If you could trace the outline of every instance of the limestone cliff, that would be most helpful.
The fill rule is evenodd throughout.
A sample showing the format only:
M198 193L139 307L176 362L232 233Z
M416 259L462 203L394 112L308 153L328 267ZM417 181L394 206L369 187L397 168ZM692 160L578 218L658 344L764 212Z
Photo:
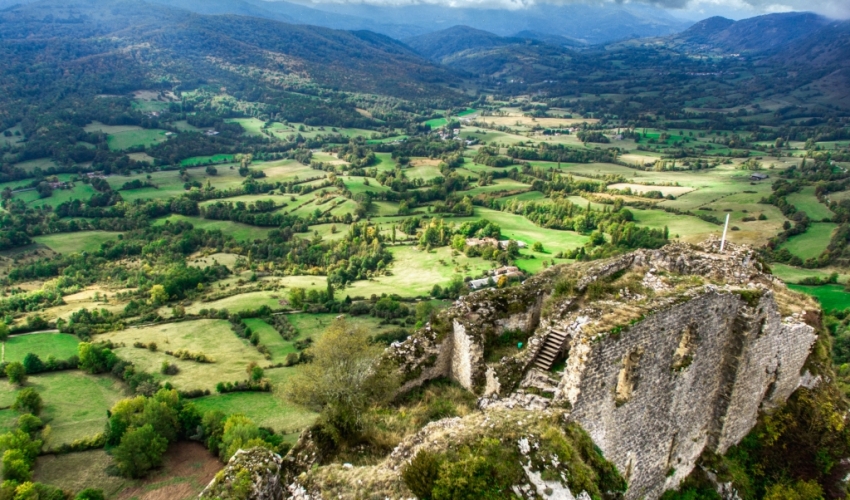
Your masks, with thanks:
M387 353L402 369L407 390L436 377L450 377L479 396L480 412L463 418L436 422L404 440L383 463L368 467L310 467L309 443L302 443L283 461L297 466L286 477L290 498L318 498L332 484L334 496L353 497L369 493L397 498L413 496L400 479L400 471L419 449L449 449L473 435L507 436L503 422L534 422L543 417L583 428L606 458L614 463L628 484L626 499L656 498L688 476L703 451L722 452L739 441L752 429L760 412L781 404L801 384L803 367L818 335L805 320L818 317L817 304L792 292L766 272L752 249L730 245L720 254L717 240L700 245L672 244L658 250L641 250L611 260L552 267L516 287L478 291L462 298L405 342L393 345ZM513 490L527 499L541 496L535 483L545 469L564 465L525 458L525 476ZM526 435L510 434L511 446L541 438L530 427ZM560 482L566 498L588 496L566 480ZM569 470L559 472L565 478L572 477ZM544 489L558 492L553 483Z

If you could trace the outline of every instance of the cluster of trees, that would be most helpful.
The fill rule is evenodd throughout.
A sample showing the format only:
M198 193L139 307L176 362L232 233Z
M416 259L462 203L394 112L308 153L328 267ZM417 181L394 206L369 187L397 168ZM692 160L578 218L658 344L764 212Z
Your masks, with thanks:
M235 414L228 417L219 411L202 412L190 402L183 400L175 390L161 389L149 397L141 395L117 402L110 411L105 434L107 450L112 454L122 475L133 478L143 477L152 469L161 465L168 445L182 439L201 441L225 463L239 448L265 447L277 452L285 452L287 448L281 437L269 429L261 428L244 415Z

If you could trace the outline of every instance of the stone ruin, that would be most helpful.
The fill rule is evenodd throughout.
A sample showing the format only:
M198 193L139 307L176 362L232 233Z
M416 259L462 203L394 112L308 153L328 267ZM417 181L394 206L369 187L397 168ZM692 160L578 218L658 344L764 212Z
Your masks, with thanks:
M397 362L404 375L403 392L437 377L451 378L478 396L482 415L432 423L400 446L372 475L397 479L402 461L411 458L419 445L436 436L462 432L465 420L518 411L526 414L560 412L567 421L578 423L628 481L627 499L657 498L689 476L703 451L723 453L752 430L760 412L781 405L801 384L816 384L818 380L803 369L818 333L819 309L815 301L789 291L783 283L768 273L752 248L728 244L721 254L718 240L710 240L700 245L674 243L657 250L639 250L610 260L554 266L525 281L521 286L482 290L463 297L404 342L393 344L385 354ZM288 498L321 498L321 492L306 492L298 483L296 470L288 476ZM287 459L303 472L311 463L297 448ZM522 346L505 345L504 339L522 339Z

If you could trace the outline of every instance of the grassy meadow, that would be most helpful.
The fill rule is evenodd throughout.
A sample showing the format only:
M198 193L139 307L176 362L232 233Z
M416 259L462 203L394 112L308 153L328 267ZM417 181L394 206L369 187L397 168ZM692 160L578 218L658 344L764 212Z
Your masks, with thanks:
M52 432L46 446L51 448L102 432L107 419L106 412L120 399L126 396L124 385L107 375L94 376L78 371L64 371L30 376L26 385L39 392L44 402L44 409L40 416L45 423L51 426ZM3 379L0 383L0 407L7 407L11 404L18 389L11 386ZM0 432L8 431L18 415L11 410L0 410Z
M22 361L28 353L36 354L45 362L51 356L57 359L64 360L77 354L78 338L72 335L59 333L37 333L11 336L5 343L5 355L3 361L9 362Z
M174 376L158 375L162 382L168 381L175 387L182 390L207 389L214 391L217 382L233 382L247 379L245 368L251 362L256 362L262 366L268 363L259 352L247 340L237 337L226 320L212 320L204 319L114 331L98 336L97 340L109 340L115 343L123 343L125 347L116 348L116 353L121 357L130 360L140 368L151 373L158 374L163 361L176 364L181 371ZM165 354L165 351L175 351L183 349L195 353L203 353L215 361L211 363L200 363L189 360L182 360ZM158 347L156 352L133 347L133 342L141 342L147 344L154 342Z
M97 231L80 231L82 232L64 233L58 233L35 237L35 241L46 246L57 253L67 253L90 252L98 250L103 243L117 238L121 233L117 232Z

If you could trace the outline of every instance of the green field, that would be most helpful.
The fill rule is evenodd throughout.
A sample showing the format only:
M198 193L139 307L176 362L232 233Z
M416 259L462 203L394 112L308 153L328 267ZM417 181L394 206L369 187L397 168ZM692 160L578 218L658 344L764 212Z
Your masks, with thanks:
M228 415L238 413L246 415L259 425L272 428L276 431L284 434L295 435L315 421L316 414L304 408L290 404L283 400L281 396L275 393L259 392L242 392L210 396L194 399L193 403L202 411L219 410ZM273 370L267 370L267 375L276 376L278 372L295 370L292 368L278 368Z
M209 220L193 216L172 215L154 221L154 225L160 225L168 222L173 223L179 221L190 222L195 228L207 230L220 230L226 234L232 236L238 240L250 240L266 238L269 232L275 228L258 227L230 221Z
M538 241L542 243L547 251L555 252L573 249L583 245L588 241L587 237L573 231L566 231L544 228L535 225L520 215L483 208L476 208L476 217L455 218L450 221L457 223L476 220L482 218L495 223L500 226L504 238L514 239L525 243L530 247L533 243Z
M781 247L787 249L793 254L804 260L818 257L828 247L832 234L837 227L835 223L811 223L807 231L801 234L790 237Z
M165 135L166 131L159 129L142 129L138 130L133 130L109 134L107 141L110 150L117 151L124 150L132 147L139 146L149 147L168 139Z
M22 361L28 353L36 354L45 362L51 355L57 359L64 360L77 354L78 338L72 335L57 333L42 333L11 336L5 343L5 362Z
M205 389L214 390L217 382L233 382L247 379L245 368L252 361L262 365L269 364L258 351L247 340L240 338L231 330L229 322L224 320L195 320L147 327L133 328L108 333L98 336L98 340L110 340L117 343L122 342L127 346L116 349L116 353L121 357L131 361L145 371L158 374L163 361L176 364L181 371L175 376L159 376L163 382L167 380L180 390ZM214 363L200 363L188 360L181 360L165 354L166 350L174 351L184 349L194 353L201 352L213 359ZM158 347L157 352L133 347L133 342L156 343Z
M11 189L27 189L29 190L17 192L13 194L14 198L33 206L49 206L54 208L62 203L75 199L84 200L90 199L96 192L90 185L80 182L73 182L71 189L54 189L51 195L43 199L35 189L28 189L31 181L21 181L6 183L2 184L2 188L8 187ZM56 176L59 181L64 182L70 182L72 174L60 174Z
M432 130L433 129L440 128L446 125L448 122L446 118L437 118L429 120L428 120L424 122L424 124L430 126Z
M800 268L778 263L769 264L773 274L787 283L796 283L805 278L810 277L816 277L822 279L826 279L834 272L839 273L839 283L846 283L848 280L848 274L846 270L842 270L829 268L823 269L810 269Z
M193 157L182 160L180 164L184 166L196 166L229 162L233 161L234 155L230 154L217 154L217 155Z
M51 436L46 446L53 447L102 432L107 419L106 412L120 399L124 397L124 386L110 376L91 376L79 371L63 371L29 377L27 385L39 392L46 406L40 416L52 429ZM0 407L12 404L16 390L5 381L0 381ZM18 416L11 410L1 410L0 415L0 432L9 431L9 426Z
M27 172L31 172L38 168L44 171L50 168L54 168L58 166L52 159L48 158L41 158L39 159L31 160L15 164L14 166L23 170Z
M819 202L815 195L815 186L806 186L800 192L792 193L786 197L788 202L795 206L798 210L806 212L809 219L813 221L820 221L824 219L830 219L835 215L827 206Z
M81 231L70 233L58 233L49 235L39 236L33 238L36 242L44 245L59 253L67 254L81 252L92 252L98 250L102 243L115 239L122 233L118 232L96 231Z
M289 353L298 352L294 346L292 341L287 341L282 338L279 332L270 325L261 319L253 318L242 320L246 326L250 327L252 331L258 333L260 337L260 343L268 347L272 355L272 362L282 362Z
M789 284L788 287L793 290L808 294L816 298L820 303L825 312L840 310L844 310L850 308L850 293L846 292L844 286L840 285L806 286Z

